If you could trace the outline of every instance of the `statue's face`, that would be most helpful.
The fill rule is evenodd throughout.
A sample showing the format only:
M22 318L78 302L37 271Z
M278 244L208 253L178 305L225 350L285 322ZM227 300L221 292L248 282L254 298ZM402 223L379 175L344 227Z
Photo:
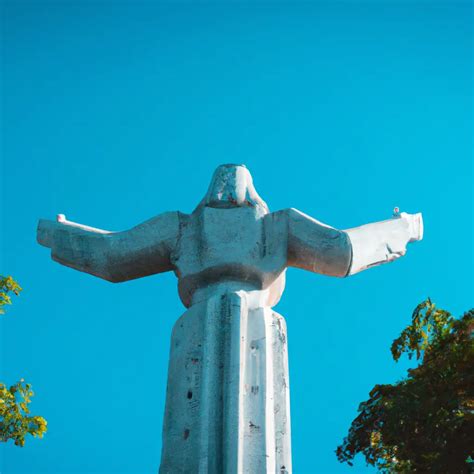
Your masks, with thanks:
M254 187L252 178L247 168L243 165L228 164L219 166L214 173L212 180L204 200L203 206L217 208L250 207L256 207L260 208L263 214L267 214L269 211L266 204L257 193Z

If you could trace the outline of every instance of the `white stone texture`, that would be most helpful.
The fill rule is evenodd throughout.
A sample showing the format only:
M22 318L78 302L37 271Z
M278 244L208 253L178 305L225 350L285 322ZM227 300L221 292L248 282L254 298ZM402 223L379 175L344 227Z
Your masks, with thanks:
M215 295L192 305L175 324L171 341L169 375L163 433L162 461L159 473L197 472L201 473L242 473L291 472L289 397L286 326L283 318L268 307L253 306L258 292L238 290L239 285L216 284Z
M114 282L119 282L172 270L177 275L180 298L188 309L177 322L172 334L167 397L163 434L161 473L291 473L290 412L286 332L284 319L271 309L279 300L284 288L286 267L291 266L326 275L343 277L398 258L405 254L407 243L422 239L423 229L421 214L398 213L391 219L343 231L332 228L294 209L271 212L255 190L250 173L242 165L223 165L216 170L207 193L192 214L173 212L162 214L128 231L110 232L70 222L61 214L57 221L39 220L38 243L51 248L52 258L62 264Z

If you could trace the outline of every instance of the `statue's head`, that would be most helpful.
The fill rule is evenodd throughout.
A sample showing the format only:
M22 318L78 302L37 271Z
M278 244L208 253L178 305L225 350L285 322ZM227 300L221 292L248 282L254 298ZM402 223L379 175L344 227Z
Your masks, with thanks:
M203 200L198 207L228 208L241 207L252 207L256 208L263 214L269 213L268 207L257 193L254 187L252 177L245 165L226 164L218 167L215 171L207 192Z

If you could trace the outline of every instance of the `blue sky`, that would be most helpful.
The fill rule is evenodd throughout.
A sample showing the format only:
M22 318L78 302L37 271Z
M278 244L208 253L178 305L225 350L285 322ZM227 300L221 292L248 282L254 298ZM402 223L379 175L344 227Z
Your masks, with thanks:
M333 451L345 435L358 406L375 383L391 383L402 377L407 363L392 363L388 346L408 322L414 306L429 295L440 306L458 315L472 305L473 176L472 7L471 2L332 2L280 3L38 2L3 2L2 163L2 273L14 275L25 289L0 325L2 346L1 380L11 384L22 376L33 384L36 394L31 409L49 420L49 432L43 440L30 440L22 450L9 443L1 447L2 473L153 473L159 465L169 342L172 325L183 311L172 273L115 285L55 264L35 241L36 220L65 213L69 219L105 229L123 230L166 210L192 211L205 192L214 168L221 163L245 163L253 175L256 188L272 210L294 207L340 229L390 217L394 205L408 212L424 212L425 241L410 246L406 258L344 280L289 269L285 294L276 308L288 320L294 473L374 472L360 460L354 469L338 463Z

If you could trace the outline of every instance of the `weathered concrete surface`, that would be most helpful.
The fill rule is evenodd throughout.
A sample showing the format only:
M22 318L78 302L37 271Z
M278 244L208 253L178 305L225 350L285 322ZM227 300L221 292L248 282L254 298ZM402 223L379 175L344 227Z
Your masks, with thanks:
M421 214L398 213L394 218L345 231L332 228L294 209L271 212L256 192L249 172L244 166L222 165L214 174L208 192L192 214L173 212L160 215L125 232L109 232L70 222L61 214L57 222L40 220L38 230L38 242L52 249L52 258L60 263L114 282L124 281L173 269L178 279L179 296L188 310L176 324L172 338L167 399L164 427L161 472L166 473L291 473L290 424L286 332L283 318L270 310L280 298L284 288L286 267L292 266L327 275L343 277L398 258L405 254L407 243L422 239L423 230Z
M291 472L289 397L286 326L283 318L268 307L253 306L259 291L243 291L225 284L215 288L215 294L193 305L175 324L171 341L169 375L163 433L162 459L160 473L244 473Z

